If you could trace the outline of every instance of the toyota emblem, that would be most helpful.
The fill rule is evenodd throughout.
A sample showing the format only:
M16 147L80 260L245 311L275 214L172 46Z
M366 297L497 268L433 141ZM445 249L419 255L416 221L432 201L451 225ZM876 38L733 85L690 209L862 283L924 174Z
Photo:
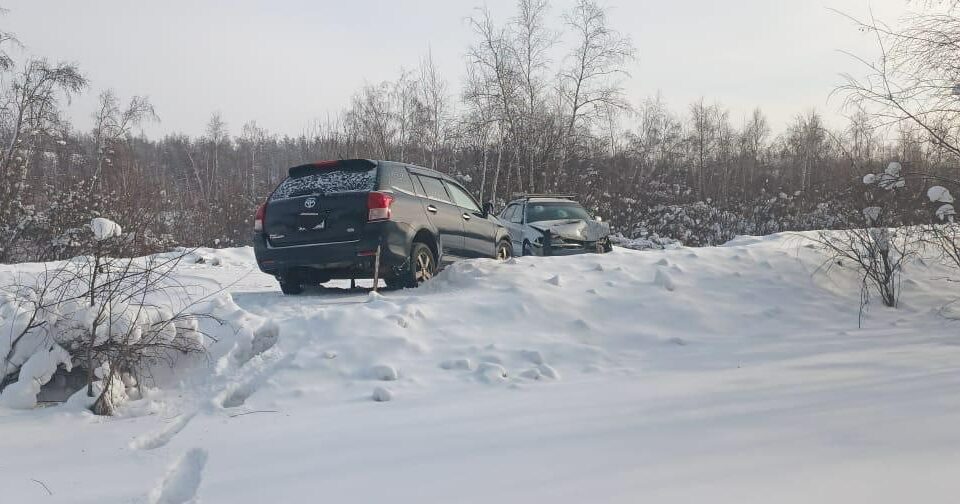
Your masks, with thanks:
M304 204L305 208L309 208L307 209L314 208L316 205L316 199L314 198L309 198L305 200Z

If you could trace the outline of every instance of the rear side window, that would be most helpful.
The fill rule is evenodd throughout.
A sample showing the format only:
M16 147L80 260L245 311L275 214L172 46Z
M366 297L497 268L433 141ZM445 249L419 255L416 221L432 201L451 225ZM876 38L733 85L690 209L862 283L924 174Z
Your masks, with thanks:
M289 177L282 182L270 197L270 201L276 201L314 194L331 194L353 192L369 192L375 189L377 169L374 167L366 170L346 169L325 169L297 177Z
M516 205L509 205L504 209L500 215L500 218L507 221L512 221L513 214L516 210Z
M427 197L441 201L448 202L452 202L449 195L447 193L441 180L427 176L417 175L417 177L421 183Z
M410 176L405 168L393 166L383 172L381 179L381 187L397 189L403 191L413 194L416 192L413 183L410 178Z

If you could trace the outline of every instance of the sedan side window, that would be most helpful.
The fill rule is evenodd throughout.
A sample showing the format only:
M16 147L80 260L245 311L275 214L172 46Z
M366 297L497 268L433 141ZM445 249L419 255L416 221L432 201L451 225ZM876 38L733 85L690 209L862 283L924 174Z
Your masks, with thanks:
M477 213L481 213L479 206L469 195L467 192L457 185L447 182L446 184L456 204L460 207L469 211Z
M522 205L515 205L515 211L511 217L510 222L518 224L523 224L523 216L524 210Z
M421 175L417 175L427 197L433 199L445 202L452 203L451 199L440 179L430 177Z

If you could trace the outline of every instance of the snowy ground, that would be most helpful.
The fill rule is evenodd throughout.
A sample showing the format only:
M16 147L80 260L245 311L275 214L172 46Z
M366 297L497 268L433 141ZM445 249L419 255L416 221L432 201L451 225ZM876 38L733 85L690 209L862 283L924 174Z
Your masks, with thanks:
M218 301L238 329L280 334L276 344L251 360L249 348L214 348L211 365L178 376L179 384L129 404L120 418L98 418L69 405L28 411L0 410L0 502L368 502L612 502L851 503L954 502L960 490L960 343L953 288L940 268L915 265L907 272L901 309L871 308L859 329L856 279L844 273L830 279L813 272L822 260L794 236L742 239L725 247L641 252L618 249L609 255L465 262L453 266L423 288L372 295L338 286L284 298L271 278L256 272L249 248L205 252L206 262L182 266L182 278L210 290L226 285L229 297Z

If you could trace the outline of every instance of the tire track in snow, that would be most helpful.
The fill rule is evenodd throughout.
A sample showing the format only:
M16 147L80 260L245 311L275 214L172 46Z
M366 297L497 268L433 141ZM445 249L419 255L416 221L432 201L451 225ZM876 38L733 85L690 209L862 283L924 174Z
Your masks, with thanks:
M201 448L193 448L186 453L171 466L161 483L151 491L149 502L153 504L185 504L197 502L196 498L202 479L202 473L208 458L208 452Z

